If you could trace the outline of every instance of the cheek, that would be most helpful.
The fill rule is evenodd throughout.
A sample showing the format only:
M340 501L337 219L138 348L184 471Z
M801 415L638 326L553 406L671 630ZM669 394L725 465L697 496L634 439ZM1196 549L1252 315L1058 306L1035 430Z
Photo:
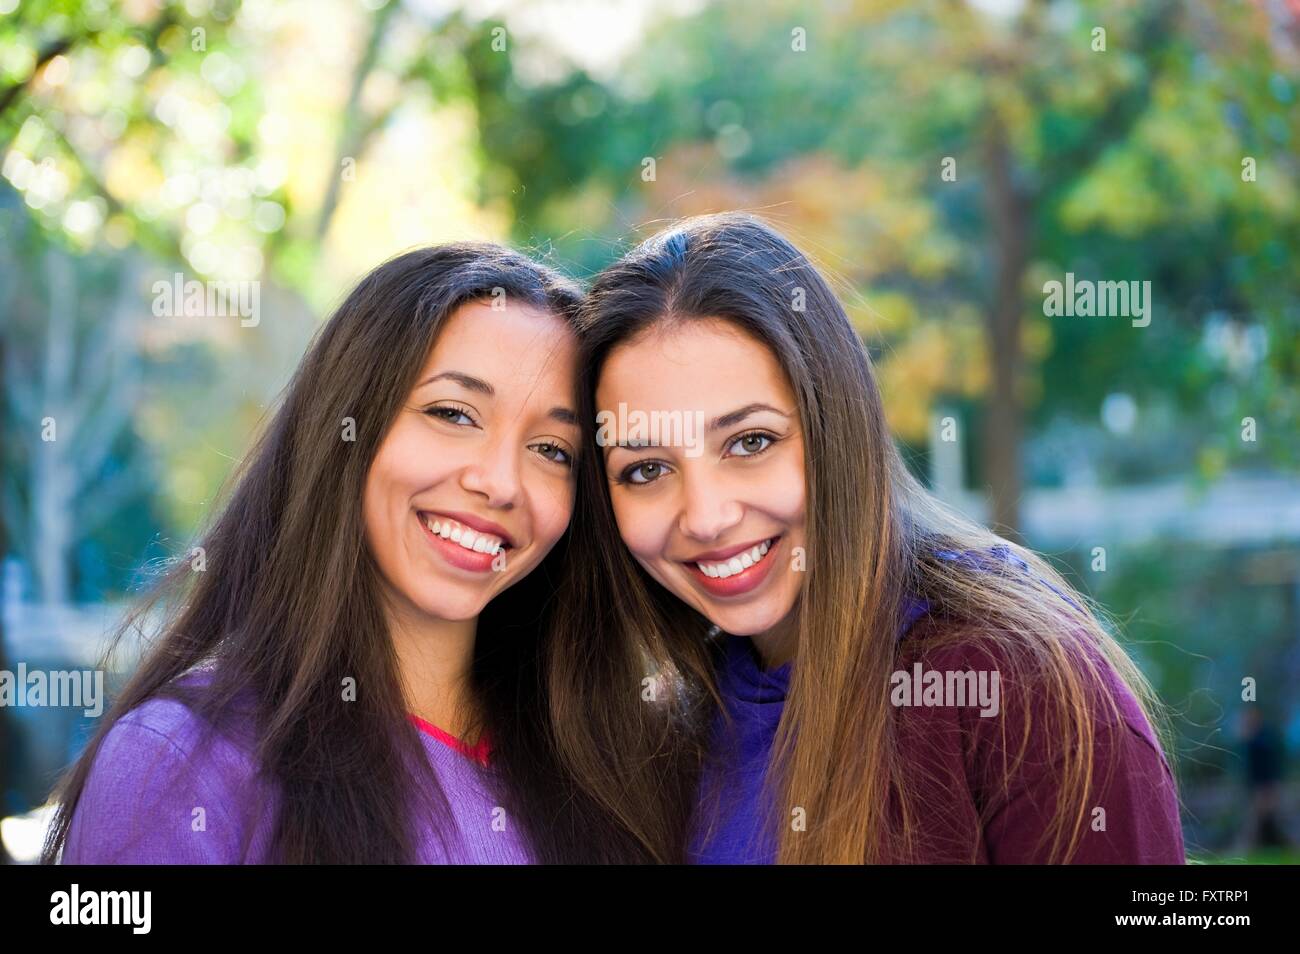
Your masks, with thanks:
M793 526L801 526L805 523L806 511L806 496L805 473L801 448L791 448L798 453L791 453L782 465L761 478L760 491L764 496L751 498L766 500L768 512L774 517Z
M784 521L794 526L803 527L806 523L805 489L801 478L791 485L787 486L786 491L780 498L780 506L778 512Z
M640 500L625 491L611 487L611 500L620 535L625 545L634 555L643 560L652 560L661 556L666 546L671 529L671 518L660 511L653 501Z
M363 525L369 547L382 566L390 564L398 550L399 535L395 525L404 509L398 498L397 477L386 463L382 453L375 458L367 475L363 500Z
M371 465L366 484L365 505L367 523L389 516L397 509L405 509L411 495L431 479L427 468L420 469L418 462L427 455L419 454L418 442L413 442L399 425L385 440Z
M412 420L401 414L382 442L370 467L364 491L363 518L371 544L377 551L396 551L404 529L403 524L411 514L413 499L447 479L461 465L456 456L458 449L454 447L440 448L419 420Z
M572 481L547 477L538 480L528 493L529 504L536 541L546 550L550 550L567 529L572 515L575 489Z
M374 535L380 531L390 509L388 504L392 479L383 447L372 462L365 483L363 506L363 515L367 531Z

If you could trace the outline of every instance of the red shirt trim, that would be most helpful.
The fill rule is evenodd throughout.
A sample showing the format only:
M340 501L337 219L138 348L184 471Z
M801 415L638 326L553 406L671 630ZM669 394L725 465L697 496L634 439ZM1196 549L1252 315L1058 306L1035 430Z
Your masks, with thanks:
M491 748L490 740L486 732L482 733L477 744L472 746L433 724L414 714L408 713L408 718L422 731L428 734L449 747L477 761L484 766L488 765Z

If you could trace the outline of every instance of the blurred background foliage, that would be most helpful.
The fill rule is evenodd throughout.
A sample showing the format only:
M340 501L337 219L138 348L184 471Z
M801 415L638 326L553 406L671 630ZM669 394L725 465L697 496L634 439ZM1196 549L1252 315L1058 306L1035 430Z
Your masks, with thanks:
M15 607L120 605L151 564L183 552L323 317L355 279L386 257L412 246L469 236L508 241L585 278L642 237L680 216L740 207L766 215L826 269L876 361L898 442L937 491L1048 554L1124 621L1121 634L1176 713L1181 774L1189 789L1189 842L1226 851L1242 813L1231 780L1241 767L1231 718L1248 675L1291 753L1300 747L1300 298L1297 118L1300 4L1278 0L840 0L826 3L584 0L221 0L94 2L0 0L0 275L4 592L10 658L32 643L35 623ZM1042 287L1069 271L1081 279L1152 282L1153 321L1142 329L1121 318L1047 318ZM155 317L151 287L173 277L260 283L262 319ZM11 811L31 805L67 752L41 753L5 786ZM956 448L946 449L935 434L945 416L956 426ZM40 440L45 416L59 421L59 442Z

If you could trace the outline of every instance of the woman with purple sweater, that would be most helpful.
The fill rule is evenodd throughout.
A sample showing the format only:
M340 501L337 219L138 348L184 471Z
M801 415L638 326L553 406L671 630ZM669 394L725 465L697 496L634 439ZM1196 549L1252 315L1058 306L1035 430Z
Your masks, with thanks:
M631 680L649 658L653 672L642 695L645 722L674 727L662 742L679 770L699 779L694 799L673 806L685 859L701 863L1045 863L1182 863L1184 855L1174 778L1153 724L1160 712L1151 689L1088 603L1044 559L945 508L910 475L892 441L869 356L830 286L803 254L764 223L742 214L691 219L645 242L596 277L581 311L580 413L599 427L582 456L566 583L557 598L557 630L590 634L584 665L554 674L561 696L593 694L610 681ZM628 760L616 761L618 720L600 720L568 738L561 748L595 801L616 806Z
M582 710L544 697L541 660L579 656L583 644L548 643L543 625L574 497L573 467L580 434L574 390L576 286L515 252L491 245L459 244L414 251L389 261L364 278L318 334L212 528L122 631L150 620L155 606L164 612L161 633L64 782L44 860L71 863L449 862L472 863L666 861L655 761L645 762L616 815L583 794L565 773L554 743L553 719L582 719ZM627 694L624 687L608 685L591 702ZM624 743L631 752L638 736L629 722Z

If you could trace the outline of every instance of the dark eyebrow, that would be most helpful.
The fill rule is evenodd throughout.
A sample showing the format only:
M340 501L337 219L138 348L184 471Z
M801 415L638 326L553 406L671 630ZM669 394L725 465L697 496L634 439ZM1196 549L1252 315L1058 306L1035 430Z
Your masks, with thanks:
M489 383L473 376L454 371L445 371L434 375L417 385L418 388L442 379L450 379L460 384L467 389L478 392L490 397L495 396L495 390Z
M762 411L770 411L784 417L792 416L769 405L761 403L752 403L732 412L720 416L712 420L707 427L708 432L733 426L752 414Z
M572 409L565 407L557 406L550 409L548 413L549 417L562 423L574 426L578 426L578 416Z
M710 432L733 426L752 414L762 411L769 411L789 419L794 412L783 412L776 408L764 403L752 403L732 412L720 416L712 420L706 428ZM604 446L605 451L619 448L628 449L639 449L664 446L659 443L648 441L622 441L610 443Z
M489 383L473 376L454 371L445 371L434 375L420 383L417 387L421 387L442 379L450 379L460 384L467 389L478 392L490 397L495 397L495 390ZM547 416L561 423L578 426L578 417L575 411L567 407L555 406L550 409Z

